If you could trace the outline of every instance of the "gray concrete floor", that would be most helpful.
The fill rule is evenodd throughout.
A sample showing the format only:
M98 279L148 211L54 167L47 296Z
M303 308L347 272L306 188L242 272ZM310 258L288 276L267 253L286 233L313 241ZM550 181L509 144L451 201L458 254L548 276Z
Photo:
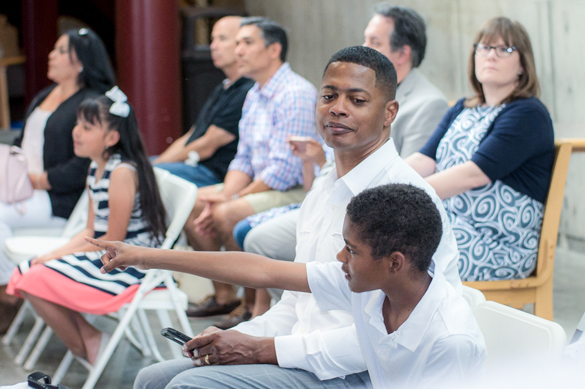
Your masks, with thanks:
M558 248L555 269L554 294L554 307L555 321L562 325L570 340L581 317L585 311L585 254L574 252ZM154 362L152 359L143 357L127 340L122 340L95 388L117 388L122 389L131 388L135 376L140 369ZM23 368L15 365L13 360L28 330L23 330L10 346L0 346L0 386L25 381L28 374ZM38 362L35 371L41 371L51 375L56 369L66 351L66 347L54 336ZM72 389L82 387L88 372L74 361L62 383ZM209 319L191 319L191 324L195 333L200 332L218 318ZM101 330L113 331L115 324L112 320L100 317L96 324ZM158 340L161 352L166 359L171 356L169 346L164 339L158 335ZM158 323L155 316L149 318L152 323ZM153 333L157 334L160 328L153 328ZM27 323L29 329L32 321Z
M135 376L141 368L157 362L152 357L145 358L137 349L132 346L128 340L123 338L110 360L95 388L107 388L128 389L132 388ZM10 345L6 346L0 345L0 386L23 382L32 371L26 371L22 366L17 366L13 361L33 323L32 317L24 324L22 329ZM49 375L53 375L67 350L63 343L54 334L33 370L40 371ZM82 387L87 377L88 371L76 361L73 362L61 383L71 389ZM157 344L163 357L167 359L172 359L171 347L180 347L179 345L169 342L159 334L161 327L155 312L149 312L148 315ZM190 318L191 327L195 333L199 333L222 317L217 316L209 318L199 319ZM115 330L116 320L104 317L98 317L95 322L96 327L110 333ZM180 328L172 313L174 328Z

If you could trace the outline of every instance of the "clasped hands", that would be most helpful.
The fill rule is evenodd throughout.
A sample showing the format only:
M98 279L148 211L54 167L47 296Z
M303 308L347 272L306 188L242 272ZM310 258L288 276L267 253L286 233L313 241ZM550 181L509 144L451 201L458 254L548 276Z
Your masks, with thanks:
M205 202L205 206L203 210L199 216L194 220L195 231L199 234L205 236L213 237L216 235L215 230L213 215L214 208L219 204L227 201L230 199L222 193L215 193L200 197L202 198L200 199Z

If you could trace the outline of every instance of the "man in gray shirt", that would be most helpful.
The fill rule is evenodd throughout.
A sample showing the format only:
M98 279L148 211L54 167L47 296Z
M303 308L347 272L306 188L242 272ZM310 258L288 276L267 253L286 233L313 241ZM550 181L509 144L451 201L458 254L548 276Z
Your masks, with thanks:
M380 52L390 59L396 69L398 82L398 88L396 94L396 99L399 103L399 112L392 126L391 137L401 157L405 158L417 151L422 147L433 132L448 109L448 104L444 95L417 69L424 58L427 40L425 23L421 16L410 8L381 4L376 9L376 13L370 21L364 32L365 40L364 45Z

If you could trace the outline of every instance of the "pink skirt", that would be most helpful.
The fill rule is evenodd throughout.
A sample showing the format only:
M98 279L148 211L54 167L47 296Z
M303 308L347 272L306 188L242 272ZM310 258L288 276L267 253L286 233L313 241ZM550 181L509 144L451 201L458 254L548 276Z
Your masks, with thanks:
M128 287L121 293L113 295L73 280L44 265L34 265L26 273L21 274L18 267L14 270L7 288L7 293L22 297L19 291L24 291L35 296L79 312L102 315L118 311L123 305L131 302L140 284L135 284Z

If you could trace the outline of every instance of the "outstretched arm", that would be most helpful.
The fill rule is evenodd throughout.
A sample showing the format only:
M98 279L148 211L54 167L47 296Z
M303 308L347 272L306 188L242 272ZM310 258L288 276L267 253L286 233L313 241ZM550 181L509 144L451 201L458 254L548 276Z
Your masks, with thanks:
M108 242L85 237L88 242L108 252L101 257L103 265L101 271L105 273L117 268L124 269L129 266L145 269L157 268L193 274L214 280L254 288L277 288L310 293L305 264L273 260L254 254L242 252L195 252L155 249L139 247L119 242Z

